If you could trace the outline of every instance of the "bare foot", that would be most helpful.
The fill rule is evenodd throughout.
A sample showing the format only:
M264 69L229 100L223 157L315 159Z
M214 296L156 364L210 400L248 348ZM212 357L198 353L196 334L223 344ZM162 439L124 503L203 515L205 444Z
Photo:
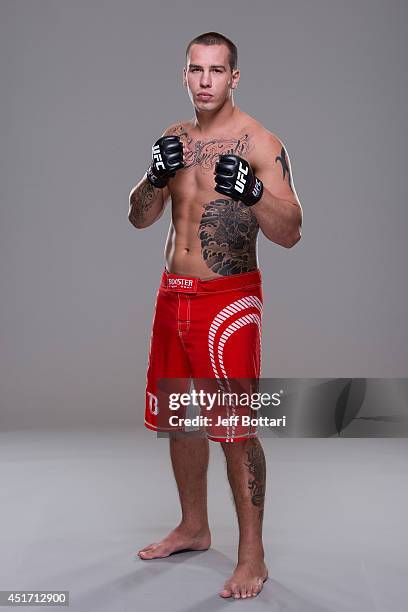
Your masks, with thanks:
M260 561L246 562L238 563L232 576L225 584L223 590L218 594L222 597L226 598L230 597L239 598L246 598L256 596L263 589L263 583L268 579L268 571L265 564L262 560Z
M179 525L163 539L158 543L153 543L138 551L138 556L144 560L167 557L173 553L183 550L206 550L210 547L211 541L211 535L208 528L194 533Z

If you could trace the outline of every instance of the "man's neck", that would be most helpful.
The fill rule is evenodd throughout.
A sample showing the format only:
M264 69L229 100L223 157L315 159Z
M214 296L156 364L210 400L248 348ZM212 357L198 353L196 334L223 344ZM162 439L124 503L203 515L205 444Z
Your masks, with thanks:
M238 114L240 110L234 104L233 100L228 99L222 107L215 111L199 111L195 108L195 120L193 120L193 128L204 135L216 131L225 129L226 125L230 125Z

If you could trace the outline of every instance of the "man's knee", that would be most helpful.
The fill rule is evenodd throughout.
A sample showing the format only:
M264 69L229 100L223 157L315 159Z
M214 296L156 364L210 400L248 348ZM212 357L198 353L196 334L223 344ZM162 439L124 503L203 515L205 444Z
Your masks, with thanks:
M259 439L255 436L256 437L244 438L240 439L233 442L221 442L222 447L225 455L228 456L234 454L244 453L248 451L248 449L256 447L257 448L262 448Z

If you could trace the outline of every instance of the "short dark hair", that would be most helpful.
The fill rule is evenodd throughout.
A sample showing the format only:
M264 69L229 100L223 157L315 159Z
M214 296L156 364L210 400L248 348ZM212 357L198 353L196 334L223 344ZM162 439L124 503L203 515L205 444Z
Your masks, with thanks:
M191 40L187 47L186 52L186 64L187 62L188 54L192 45L194 44L211 45L217 45L224 44L228 47L229 53L229 63L231 70L231 72L237 68L238 58L238 53L236 45L232 41L222 34L217 32L206 32Z

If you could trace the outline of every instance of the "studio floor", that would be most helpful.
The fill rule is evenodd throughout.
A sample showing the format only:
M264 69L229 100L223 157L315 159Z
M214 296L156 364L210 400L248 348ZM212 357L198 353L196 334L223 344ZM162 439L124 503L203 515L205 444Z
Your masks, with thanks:
M269 578L259 596L249 600L221 599L217 593L234 568L239 534L220 444L210 442L209 513L213 544L209 551L180 553L161 560L141 561L136 554L138 549L165 536L180 520L178 499L170 462L167 439L158 439L154 433L145 429L85 430L21 431L0 432L1 517L0 532L0 590L69 590L71 610L86 612L184 611L205 612L230 607L291 612L405 612L408 598L408 567L406 518L408 513L407 463L408 447L407 439L261 439L267 460L267 485L264 524L264 542Z

